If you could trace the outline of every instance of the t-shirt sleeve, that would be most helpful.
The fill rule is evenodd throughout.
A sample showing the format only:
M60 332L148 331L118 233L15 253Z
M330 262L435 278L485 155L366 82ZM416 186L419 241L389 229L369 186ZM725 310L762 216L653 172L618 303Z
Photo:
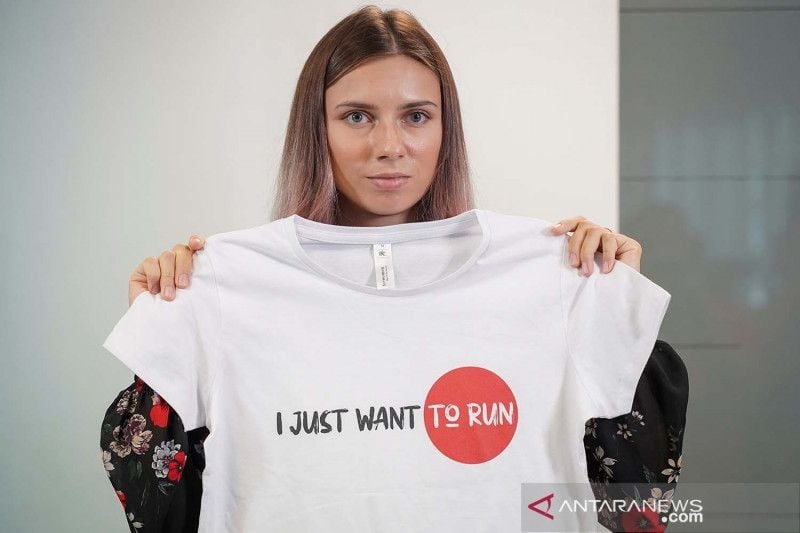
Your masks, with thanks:
M595 253L593 272L588 278L568 263L568 240L565 236L559 264L563 321L565 328L567 349L577 371L578 377L594 404L593 417L612 418L630 412L637 385L654 345L671 297L667 291L631 267L617 260L610 273L601 273L602 253Z
M103 346L155 390L180 416L187 431L207 425L209 396L216 370L221 322L220 303L216 276L209 255L208 239L205 248L195 253L190 286L185 289L177 288L174 300L166 301L158 294L154 295L146 291L138 296L104 341Z

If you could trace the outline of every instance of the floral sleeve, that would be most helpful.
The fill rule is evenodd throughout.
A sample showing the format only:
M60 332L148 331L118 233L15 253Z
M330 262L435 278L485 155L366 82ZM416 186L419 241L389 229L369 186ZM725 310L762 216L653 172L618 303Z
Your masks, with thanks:
M139 533L196 532L198 527L200 502L202 491L201 476L205 463L203 442L208 433L206 428L185 432L180 417L162 398L136 375L133 384L121 391L108 409L102 422L100 443L101 455L105 470L123 508L130 531Z
M587 421L584 440L589 479L595 496L601 500L651 501L671 499L677 484L682 465L682 448L688 400L688 376L686 367L679 356L669 344L661 340L657 340L636 389L631 413L613 418L594 418ZM598 522L612 531L662 531L666 528L659 515L645 508L643 512L616 513L603 510L598 514ZM634 493L617 485L624 482Z

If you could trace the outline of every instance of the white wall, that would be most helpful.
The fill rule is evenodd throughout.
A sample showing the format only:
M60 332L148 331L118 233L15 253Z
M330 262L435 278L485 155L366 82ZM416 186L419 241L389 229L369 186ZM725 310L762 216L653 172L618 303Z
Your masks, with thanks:
M332 25L361 4L346 1L278 2L41 1L24 3L0 0L0 243L7 252L2 265L2 322L4 387L0 387L2 478L0 485L0 528L4 531L126 531L125 520L99 460L99 426L105 409L117 392L130 382L131 374L99 345L126 308L127 277L138 262L197 232L208 234L265 223L292 93L301 66L314 44ZM471 161L477 185L479 207L555 220L580 213L606 226L617 227L617 2L613 0L520 0L493 3L449 0L433 2L411 1L399 6L414 12L446 51L459 87Z

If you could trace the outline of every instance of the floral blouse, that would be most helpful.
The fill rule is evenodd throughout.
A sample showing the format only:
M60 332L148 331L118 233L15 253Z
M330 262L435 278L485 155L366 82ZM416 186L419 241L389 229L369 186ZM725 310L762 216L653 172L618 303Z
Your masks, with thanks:
M185 432L180 417L160 396L138 377L134 375L134 383L119 393L108 409L102 422L100 443L101 455L105 470L122 506L130 531L136 533L180 533L197 532L202 491L202 474L205 464L203 443L209 432L205 427ZM631 412L613 419L595 418L586 421L584 444L587 461L587 475L596 498L601 500L622 499L629 501L669 499L673 494L682 467L682 447L688 398L688 377L685 365L671 346L663 340L657 340L636 389ZM597 521L612 531L664 531L665 527L656 513L624 513L620 515L600 511ZM616 483L636 484L636 494L625 493Z

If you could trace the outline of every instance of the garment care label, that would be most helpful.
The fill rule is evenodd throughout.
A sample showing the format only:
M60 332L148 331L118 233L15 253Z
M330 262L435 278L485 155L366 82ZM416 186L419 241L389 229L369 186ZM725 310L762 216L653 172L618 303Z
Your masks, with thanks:
M395 282L392 259L391 243L373 244L373 255L376 278L376 286L378 289L391 288L395 288Z

